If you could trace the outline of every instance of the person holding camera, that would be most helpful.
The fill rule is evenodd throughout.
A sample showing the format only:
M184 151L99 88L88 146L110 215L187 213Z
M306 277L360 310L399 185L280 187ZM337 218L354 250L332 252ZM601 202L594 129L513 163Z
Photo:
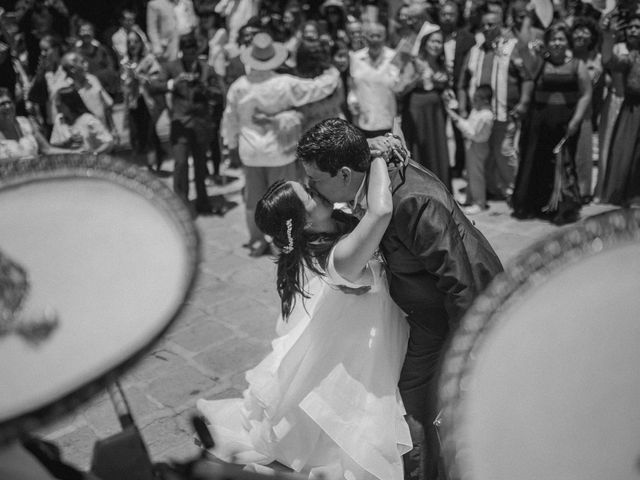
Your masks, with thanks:
M171 122L170 137L174 161L173 184L174 190L187 204L189 195L188 162L189 155L193 155L196 193L195 212L201 214L222 214L223 205L212 206L208 197L205 181L207 175L206 152L213 136L218 134L220 118L214 118L214 112L222 110L216 107L222 105L224 88L222 79L210 65L198 58L198 45L196 37L192 33L180 37L179 44L182 58L167 63L163 74L157 79L150 80L150 93L165 93L170 92L172 105L170 111Z

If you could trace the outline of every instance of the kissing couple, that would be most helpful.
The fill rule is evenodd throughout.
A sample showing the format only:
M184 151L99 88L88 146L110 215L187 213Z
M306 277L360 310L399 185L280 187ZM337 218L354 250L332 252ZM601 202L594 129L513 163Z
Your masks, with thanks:
M411 160L386 163L399 149L406 152L394 137L378 137L369 144L360 130L342 119L329 119L316 124L301 137L296 153L308 176L308 184L280 181L272 185L256 207L255 222L279 249L276 284L282 313L272 351L260 364L245 374L249 385L241 399L198 400L197 407L210 426L216 445L210 452L222 460L263 466L276 462L312 478L360 480L400 480L407 478L442 479L438 440L433 422L437 414L436 390L439 362L446 344L468 307L503 266L485 237L467 219L446 187L429 171ZM334 209L335 203L347 203L352 214Z

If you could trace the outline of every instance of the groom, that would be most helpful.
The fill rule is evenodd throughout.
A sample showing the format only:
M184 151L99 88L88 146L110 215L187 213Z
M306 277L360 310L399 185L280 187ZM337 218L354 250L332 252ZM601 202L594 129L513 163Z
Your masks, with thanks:
M408 349L399 384L416 448L405 461L405 478L438 479L439 445L433 422L437 414L437 379L439 363L445 345L474 299L502 269L500 261L487 240L464 215L447 189L432 173L413 161L389 168L393 197L393 216L381 243L381 249L388 265L391 296L407 315L410 326ZM297 147L297 156L304 166L311 186L330 201L348 203L356 215L366 208L367 175L371 153L367 140L358 129L344 120L330 119L317 124L304 134ZM375 146L385 148L383 140ZM415 460L415 455L422 456L420 461Z

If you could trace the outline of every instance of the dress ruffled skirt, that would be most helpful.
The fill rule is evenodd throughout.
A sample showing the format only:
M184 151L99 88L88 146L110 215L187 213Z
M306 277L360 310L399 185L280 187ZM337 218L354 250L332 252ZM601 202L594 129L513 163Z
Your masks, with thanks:
M272 342L273 350L259 365L245 374L249 385L242 399L198 400L197 407L208 422L216 445L211 453L223 460L238 463L267 465L275 461L312 478L362 480L366 479L403 480L402 455L413 448L397 384L406 351L408 327L402 313L389 296L381 269L374 273L375 282L370 292L359 295L344 293L323 278L313 278L306 286L312 297L303 303L299 299L287 323L279 322L279 337Z

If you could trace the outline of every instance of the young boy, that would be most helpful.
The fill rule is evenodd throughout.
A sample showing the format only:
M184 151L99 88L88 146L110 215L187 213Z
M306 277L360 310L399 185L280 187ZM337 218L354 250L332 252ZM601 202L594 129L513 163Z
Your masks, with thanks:
M468 182L466 207L462 210L468 215L474 215L488 208L486 201L485 165L490 152L489 141L494 121L494 115L491 109L491 102L493 93L490 85L482 84L476 90L472 99L472 109L467 119L462 118L459 114L447 107L447 112L467 141L466 155Z

